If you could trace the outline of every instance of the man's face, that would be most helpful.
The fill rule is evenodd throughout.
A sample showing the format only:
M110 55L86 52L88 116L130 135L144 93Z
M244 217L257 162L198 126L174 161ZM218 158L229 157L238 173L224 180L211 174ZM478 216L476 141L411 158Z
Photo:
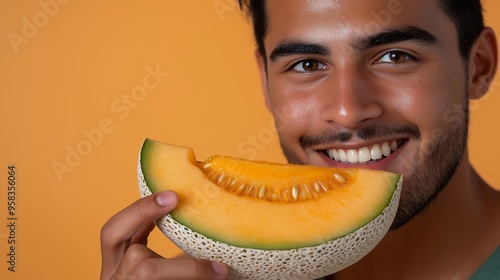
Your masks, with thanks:
M265 38L267 72L261 63L267 105L273 114L284 153L290 162L323 166L383 169L404 175L404 186L400 209L393 227L399 227L427 204L448 181L458 164L466 146L467 130L467 79L465 63L459 52L457 32L451 19L445 15L436 0L367 0L363 1L341 0L267 0L268 29Z

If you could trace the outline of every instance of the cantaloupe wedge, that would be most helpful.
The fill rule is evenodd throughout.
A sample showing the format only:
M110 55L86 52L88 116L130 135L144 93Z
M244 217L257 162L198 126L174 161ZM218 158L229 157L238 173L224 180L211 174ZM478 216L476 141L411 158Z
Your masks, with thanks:
M174 190L179 196L179 205L175 210L158 221L159 228L183 250L195 257L221 261L229 265L231 276L235 279L312 279L331 274L356 262L370 251L388 231L397 210L402 182L402 176L388 172L362 169L340 169L250 161L228 157L214 156L204 161L197 161L192 149L146 139L141 149L138 166L139 183L142 197L163 190Z

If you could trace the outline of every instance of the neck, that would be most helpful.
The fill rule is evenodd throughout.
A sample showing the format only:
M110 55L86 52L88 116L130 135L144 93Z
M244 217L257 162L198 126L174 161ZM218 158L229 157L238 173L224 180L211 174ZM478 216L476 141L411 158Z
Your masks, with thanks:
M341 279L345 276L350 279L442 279L446 278L457 279L465 279L475 272L500 244L500 192L496 192L481 179L470 165L466 154L462 163L448 185L431 205L407 224L397 230L390 232L378 246L365 258L357 264L339 274L335 279ZM358 273L367 273L364 276Z

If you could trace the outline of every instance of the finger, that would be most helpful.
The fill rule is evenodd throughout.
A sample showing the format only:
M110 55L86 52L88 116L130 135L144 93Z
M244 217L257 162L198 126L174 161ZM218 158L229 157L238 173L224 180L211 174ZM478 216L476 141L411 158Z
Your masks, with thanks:
M126 251L121 260L121 261L113 275L112 279L129 279L131 276L133 271L136 270L140 263L146 259L151 258L161 258L161 256L156 253L142 244L137 243L129 246Z
M142 239L149 234L149 231L152 230L151 223L172 210L176 207L178 200L177 195L171 191L165 191L140 199L113 216L103 227L101 231L102 272L104 279L109 279L105 277L111 275L117 267L125 251L131 242L133 236L138 234L137 238Z
M165 279L163 280L172 279L180 280L185 279L223 279L227 277L228 269L226 265L217 262L213 263L203 260L199 260L191 258L177 259L164 259L155 252L140 244L134 244L129 247L124 255L120 264L112 278L114 280L137 279Z
M130 271L126 278L122 279L137 279L160 280L168 280L172 279L179 280L195 279L199 280L212 279L226 279L228 274L228 268L225 264L218 262L212 262L204 260L189 258L170 259L156 258L147 258L140 262L133 271Z
M146 246L148 242L148 239L149 235L151 232L155 227L156 226L154 222L151 222L147 225L146 225L142 228L133 236L131 240L131 244L133 244L138 243Z

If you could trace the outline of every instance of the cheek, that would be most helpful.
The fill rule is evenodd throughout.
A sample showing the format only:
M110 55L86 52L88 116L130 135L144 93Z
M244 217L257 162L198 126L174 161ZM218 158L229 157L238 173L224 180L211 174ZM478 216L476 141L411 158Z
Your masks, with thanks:
M314 94L303 91L299 92L291 88L274 86L270 88L270 96L271 110L275 119L278 132L283 139L281 140L289 142L296 140L310 129L316 117L317 107L316 101L313 99Z
M455 70L445 69L442 67L435 67L426 71L426 75L421 75L417 76L413 79L408 79L399 87L397 91L392 90L392 97L388 103L390 107L395 109L400 117L414 124L419 128L423 138L429 137L433 135L435 130L446 130L450 125L448 119L450 115L463 114L463 108L467 102L465 86L465 77L462 66L457 65Z

